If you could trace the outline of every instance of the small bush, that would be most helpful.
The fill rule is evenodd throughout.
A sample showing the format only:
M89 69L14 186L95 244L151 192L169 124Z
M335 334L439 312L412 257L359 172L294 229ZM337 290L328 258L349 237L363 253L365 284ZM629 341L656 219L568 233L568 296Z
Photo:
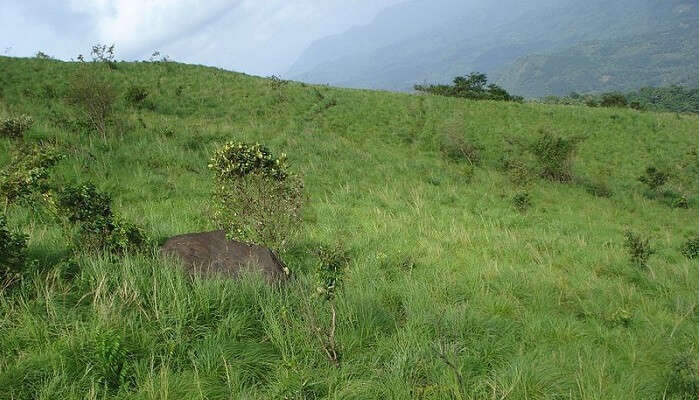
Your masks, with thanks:
M15 202L22 200L32 200L34 195L45 195L49 190L48 180L50 169L65 157L55 149L48 146L21 146L16 151L7 167L0 172L0 199L3 199L6 206Z
M643 183L648 186L651 191L656 191L660 188L666 184L670 176L667 172L659 170L655 167L651 166L646 169L645 174L639 177L639 181Z
M351 259L350 254L340 246L322 246L315 250L315 254L319 260L316 270L316 275L318 284L317 293L327 299L332 299L339 288L341 286L346 267L348 266Z
M645 109L645 107L638 101L633 101L629 103L629 107L635 110L640 111L644 111Z
M613 107L626 108L628 105L628 101L622 93L607 93L602 96L602 99L600 105L603 107Z
M19 278L26 263L27 252L27 237L23 234L12 232L8 229L5 217L0 214L0 290L8 287Z
M684 195L679 195L673 200L672 205L672 207L675 208L688 209L689 207L689 202L688 198Z
M149 94L146 88L142 86L136 85L132 85L134 86L130 86L125 95L126 101L133 106L138 106L142 105L147 98Z
M41 51L38 51L35 56L36 59L45 60L52 60L55 58Z
M507 174L511 182L520 187L527 187L535 178L535 174L531 169L527 162L519 158L504 157L501 161L501 167Z
M132 377L128 362L129 357L129 353L118 336L110 333L102 335L98 340L95 346L95 358L92 362L99 383L109 391L117 391L120 387L132 383Z
M585 190L588 193L592 195L597 197L608 198L612 196L613 192L608 183L606 179L601 176L597 176L593 178L585 178L580 180L579 183Z
M0 122L0 136L11 138L21 138L25 132L31 128L34 122L30 116L25 115L21 115L17 117L3 118Z
M289 83L289 81L283 79L279 76L273 75L268 78L269 87L276 92L274 100L276 102L282 102L286 100L284 93L284 89Z
M545 178L553 181L564 182L569 182L572 178L571 165L574 152L577 146L578 140L559 137L544 132L543 134L531 147L532 152L537 159L541 169L540 175Z
M59 196L59 205L65 217L72 223L80 223L91 224L97 226L103 226L114 218L111 209L111 197L107 194L101 192L93 185L89 183L88 184L77 186L67 186Z
M512 202L514 207L517 211L522 212L526 212L532 205L531 201L531 197L528 192L521 192L512 197Z
M681 253L686 257L690 259L696 259L699 254L699 236L695 236L694 238L690 239L683 245L681 249Z
M278 158L274 157L267 148L259 144L234 143L230 142L216 151L208 167L214 172L215 188L213 199L214 220L217 225L226 231L229 237L267 246L277 251L283 251L291 238L299 231L303 201L303 185L300 179L289 172L284 154Z
M142 230L136 226L124 221L111 210L111 198L108 194L100 192L94 185L88 183L83 185L66 187L59 195L58 206L60 214L69 222L79 226L78 234L74 241L76 246L88 250L105 250L116 253L124 253L130 250L139 250L144 248L149 242L148 238Z
M466 162L475 166L480 165L481 159L480 153L482 148L468 140L461 135L447 132L441 145L441 152L450 160L456 162Z
M80 108L94 130L96 131L106 140L108 126L113 109L117 96L116 90L109 80L100 74L92 66L86 65L82 69L71 81L67 96L69 103Z
M41 96L46 99L50 100L55 98L59 95L55 87L49 84L44 84L41 89Z
M645 239L638 235L630 231L625 231L625 246L629 253L631 262L638 267L647 267L647 262L651 255L655 254L655 250L651 248L649 239L645 238Z

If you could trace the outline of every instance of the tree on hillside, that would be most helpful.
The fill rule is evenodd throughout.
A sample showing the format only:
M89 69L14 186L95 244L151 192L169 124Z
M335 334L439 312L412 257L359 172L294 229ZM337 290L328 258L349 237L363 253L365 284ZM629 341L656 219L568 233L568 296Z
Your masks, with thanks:
M415 90L427 93L451 97L456 97L480 100L517 101L523 101L522 97L510 95L506 90L494 84L488 84L488 79L486 74L474 72L465 76L457 76L453 81L453 85L415 85Z

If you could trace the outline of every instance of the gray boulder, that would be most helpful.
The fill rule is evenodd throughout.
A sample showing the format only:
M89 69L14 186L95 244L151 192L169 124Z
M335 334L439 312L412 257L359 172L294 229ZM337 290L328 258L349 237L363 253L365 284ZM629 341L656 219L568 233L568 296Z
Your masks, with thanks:
M290 271L277 256L268 248L227 239L224 231L209 232L188 234L172 237L160 248L161 254L181 260L185 268L190 274L207 277L219 276L235 278L244 270L261 273L269 284L287 279Z

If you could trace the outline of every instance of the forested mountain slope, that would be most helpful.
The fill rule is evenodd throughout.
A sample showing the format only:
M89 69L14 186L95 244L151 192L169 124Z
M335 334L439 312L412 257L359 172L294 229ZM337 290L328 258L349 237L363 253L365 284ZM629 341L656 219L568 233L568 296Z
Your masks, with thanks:
M596 0L583 2L568 0L538 0L530 2L509 1L496 2L440 0L436 1L419 0L396 5L386 10L369 25L352 29L344 34L322 39L311 46L288 73L290 77L305 81L351 87L410 90L415 83L446 82L455 76L475 71L487 73L496 78L522 56L563 51L577 45L594 40L613 44L617 39L619 53L628 48L639 56L660 58L653 65L634 64L634 68L643 70L642 77L619 77L616 86L629 87L648 76L670 70L671 79L663 80L668 84L683 83L675 77L683 74L670 66L663 71L664 63L675 63L675 54L663 55L643 50L643 41L662 32L679 35L676 41L681 41L696 29L699 18L699 6L687 0L624 0L611 2ZM521 90L518 94L530 96L540 93L528 87L529 77L552 73L549 69L536 70L538 64L529 62L526 75L509 72L502 80L508 90ZM591 74L598 65L585 59L585 65L575 65L581 74ZM560 79L567 86L566 77L576 73L561 68L550 79ZM682 57L693 59L697 54L691 47L682 51ZM692 65L684 65L685 69L696 68Z

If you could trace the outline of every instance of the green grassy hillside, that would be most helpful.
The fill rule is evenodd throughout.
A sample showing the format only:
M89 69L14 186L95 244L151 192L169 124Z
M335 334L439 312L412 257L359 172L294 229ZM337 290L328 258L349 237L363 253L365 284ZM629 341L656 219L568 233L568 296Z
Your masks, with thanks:
M16 205L8 209L8 224L29 235L30 263L19 286L0 293L0 399L142 398L147 399L619 399L690 398L696 394L699 281L698 263L683 256L679 248L699 232L697 208L699 117L568 106L504 103L287 84L209 68L169 63L119 63L117 69L42 60L0 58L0 118L27 113L37 121L22 141L52 141L68 155L56 168L53 179L59 184L90 181L115 197L114 209L157 239L213 228L207 206L212 180L206 164L216 147L230 140L257 141L288 155L293 169L303 177L309 198L301 236L283 256L294 277L287 283L270 288L254 275L237 282L192 279L153 252L116 257L105 254L69 253L67 236L49 214ZM148 107L136 108L119 99L106 141L85 127L75 109L62 98L77 68L96 68L123 93L134 83L148 88ZM544 134L580 139L572 164L573 182L556 183L538 177L530 145ZM320 245L341 246L351 257L334 301L316 298L315 251ZM672 173L668 188L689 198L689 208L673 208L662 199L648 196L638 178L651 164ZM627 229L649 238L656 251L644 269L631 263L623 241ZM464 140L481 149L479 166L446 158L443 149ZM336 313L335 341L340 365L329 362L325 354L333 309ZM0 139L0 168L8 167L9 153L18 140ZM532 206L522 213L513 206L513 196L527 192ZM588 182L608 186L612 197L593 196ZM514 161L525 167L506 170Z

